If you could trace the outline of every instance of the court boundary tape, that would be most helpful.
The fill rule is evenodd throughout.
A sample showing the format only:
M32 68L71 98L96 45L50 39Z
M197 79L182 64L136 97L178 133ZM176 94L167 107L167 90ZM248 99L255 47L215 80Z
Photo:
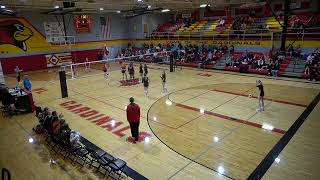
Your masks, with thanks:
M274 161L282 151L287 145L295 134L300 128L305 121L306 121L308 117L319 102L320 100L320 93L318 93L318 94L307 107L304 111L292 125L288 130L274 146L260 163L247 179L250 180L260 180L269 169L273 163Z
M151 108L160 100L166 97L166 96L164 96L158 99L152 104L148 110L147 115L147 122L150 129L154 136L157 137L158 140L167 147L181 156L191 161L192 162L196 163L202 166L215 172L219 175L221 175L225 177L233 180L237 179L235 178L234 178L226 174L220 173L219 174L218 170L212 168L198 162L180 153L169 146L157 136L153 130L150 125L149 118L149 113ZM167 95L168 98L170 94L175 93L173 92L172 92ZM186 89L181 89L184 90ZM182 90L177 90L180 91ZM177 92L176 90L175 92Z

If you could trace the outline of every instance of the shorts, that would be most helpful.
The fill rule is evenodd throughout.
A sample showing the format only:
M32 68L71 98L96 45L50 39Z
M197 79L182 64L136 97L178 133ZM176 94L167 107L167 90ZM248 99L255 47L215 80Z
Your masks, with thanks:
M125 73L127 72L124 70L122 70L123 75Z

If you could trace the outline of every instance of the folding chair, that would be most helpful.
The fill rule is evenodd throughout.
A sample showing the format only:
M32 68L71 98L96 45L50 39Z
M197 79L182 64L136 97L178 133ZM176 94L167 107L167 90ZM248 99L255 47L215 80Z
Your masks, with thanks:
M88 150L90 154L89 154L91 159L90 162L89 167L90 169L92 165L93 167L97 168L100 166L98 165L99 166L94 166L93 163L95 163L95 162L99 164L99 161L106 152L105 152L101 150L95 151L89 148L86 149Z
M110 163L109 166L111 168L112 172L114 172L117 176L118 174L118 178L117 179L120 179L121 177L121 175L123 171L124 167L126 167L126 162L120 159L116 159ZM110 172L107 178L110 177L111 173ZM117 178L113 178L115 179Z
M89 152L88 151L85 147L83 147L75 151L75 153L74 153L76 157L74 161L72 162L77 163L78 163L83 167L87 161ZM83 163L79 163L78 160L79 159L80 159L84 162Z
M109 169L109 164L115 160L115 158L111 155L107 153L105 153L98 161L99 163L99 167L98 165L97 172L98 172L101 166L105 171L106 171L104 175L105 177L108 172L110 175L111 169L110 167Z

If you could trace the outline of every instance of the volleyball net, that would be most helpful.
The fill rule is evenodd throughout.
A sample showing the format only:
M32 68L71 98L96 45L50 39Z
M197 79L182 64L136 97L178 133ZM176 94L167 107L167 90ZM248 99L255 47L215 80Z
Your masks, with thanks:
M103 74L104 66L107 66L108 72L115 71L120 71L121 67L122 67L123 63L127 65L131 62L144 63L148 62L149 63L169 63L170 57L171 52L167 51L161 51L163 52L158 52L154 53L137 55L133 56L114 58L107 59L103 60L93 61L87 61L79 63L75 63L63 65L62 64L61 69L65 71L66 75L66 77L70 79L70 78L73 79L101 74Z

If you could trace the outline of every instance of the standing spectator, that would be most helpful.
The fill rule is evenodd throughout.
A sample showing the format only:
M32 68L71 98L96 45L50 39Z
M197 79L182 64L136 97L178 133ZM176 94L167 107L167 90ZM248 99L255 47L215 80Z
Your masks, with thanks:
M18 83L20 83L21 77L21 72L22 70L18 68L20 67L16 66L16 68L14 70L16 74L16 78Z
M30 80L29 79L27 75L24 76L23 85L26 90L31 91L31 89L32 85Z
M134 138L134 142L135 144L137 140L138 142L139 132L140 114L140 107L135 103L134 102L134 98L132 97L130 97L129 102L130 100L130 104L128 105L126 110L127 114L127 121L129 122L131 130L132 137Z

